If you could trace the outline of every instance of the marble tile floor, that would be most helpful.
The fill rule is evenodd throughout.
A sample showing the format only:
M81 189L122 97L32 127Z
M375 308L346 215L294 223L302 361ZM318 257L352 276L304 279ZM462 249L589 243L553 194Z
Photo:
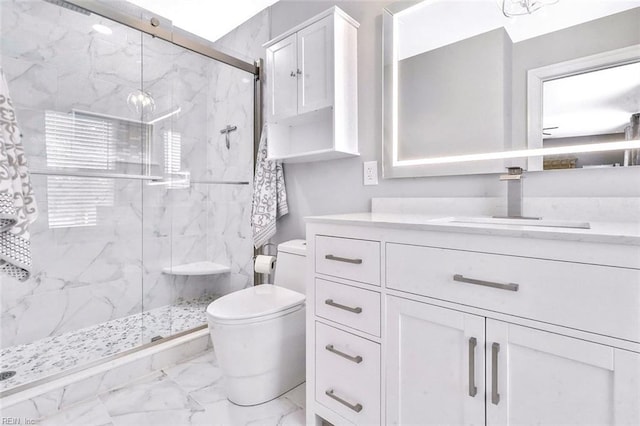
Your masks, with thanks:
M224 379L216 361L214 351L210 350L195 358L156 372L118 388L99 395L95 398L70 407L51 416L38 421L38 426L96 426L100 425L127 426L138 426L151 425L155 426L210 425L238 426L243 425L305 425L304 405L305 397L305 384L300 385L282 396L267 403L251 407L240 407L229 402L226 398L223 388Z
M9 347L0 351L0 371L16 371L16 375L0 382L0 391L8 389L46 377L150 342L152 337L159 336L166 337L206 323L206 307L216 297L207 296L185 301L120 318L72 332L39 340L31 343Z

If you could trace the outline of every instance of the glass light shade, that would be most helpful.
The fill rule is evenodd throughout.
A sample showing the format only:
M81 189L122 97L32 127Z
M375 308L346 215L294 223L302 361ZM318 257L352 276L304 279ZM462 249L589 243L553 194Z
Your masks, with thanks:
M137 90L130 93L127 98L127 104L131 111L137 114L141 114L145 115L155 111L155 101L151 94L147 92L141 90Z

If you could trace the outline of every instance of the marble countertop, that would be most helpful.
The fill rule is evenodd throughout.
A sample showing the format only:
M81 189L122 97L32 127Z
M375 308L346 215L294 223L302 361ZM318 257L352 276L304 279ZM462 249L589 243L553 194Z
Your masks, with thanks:
M592 228L588 229L565 228L524 225L512 225L452 222L453 216L394 213L354 213L346 214L305 217L307 223L321 223L401 229L479 234L503 236L591 242L640 246L640 222L589 222ZM455 216L457 220L463 216Z

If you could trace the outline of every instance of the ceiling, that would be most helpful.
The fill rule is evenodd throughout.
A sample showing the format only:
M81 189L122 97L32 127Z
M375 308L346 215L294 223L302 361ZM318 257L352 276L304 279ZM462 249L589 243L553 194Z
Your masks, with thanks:
M172 21L173 25L211 41L216 41L262 10L276 2L278 0L128 0L129 2L148 10Z

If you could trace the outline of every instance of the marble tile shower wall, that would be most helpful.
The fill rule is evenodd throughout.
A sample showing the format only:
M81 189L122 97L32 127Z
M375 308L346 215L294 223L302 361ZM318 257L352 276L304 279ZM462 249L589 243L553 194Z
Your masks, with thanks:
M15 103L31 168L52 167L50 152L45 142L45 111L70 112L73 108L135 120L141 117L125 105L128 94L141 88L153 95L156 105L156 117L180 107L180 113L154 125L151 154L154 174L166 167L162 138L167 130L180 135L180 172L190 172L191 184L186 188L174 188L131 179L105 179L91 180L38 175L33 178L41 216L33 226L32 240L35 271L31 279L22 284L3 277L0 293L2 312L1 348L26 343L207 294L222 294L251 285L253 276L250 219L251 185L212 185L211 180L251 181L252 171L253 105L253 76L119 25L108 23L115 31L108 37L92 32L91 25L102 19L86 16L43 2L8 0L1 2L2 62ZM86 186L88 182L103 191L91 200L90 226L52 226L58 204L53 194L61 188ZM163 266L206 259L231 266L231 274L214 277L175 277L161 273ZM252 38L251 44L258 46L268 38L268 21L264 12L228 39L232 50L244 36ZM137 163L116 165L116 172L143 173L143 166ZM228 150L220 130L228 124L237 126Z

